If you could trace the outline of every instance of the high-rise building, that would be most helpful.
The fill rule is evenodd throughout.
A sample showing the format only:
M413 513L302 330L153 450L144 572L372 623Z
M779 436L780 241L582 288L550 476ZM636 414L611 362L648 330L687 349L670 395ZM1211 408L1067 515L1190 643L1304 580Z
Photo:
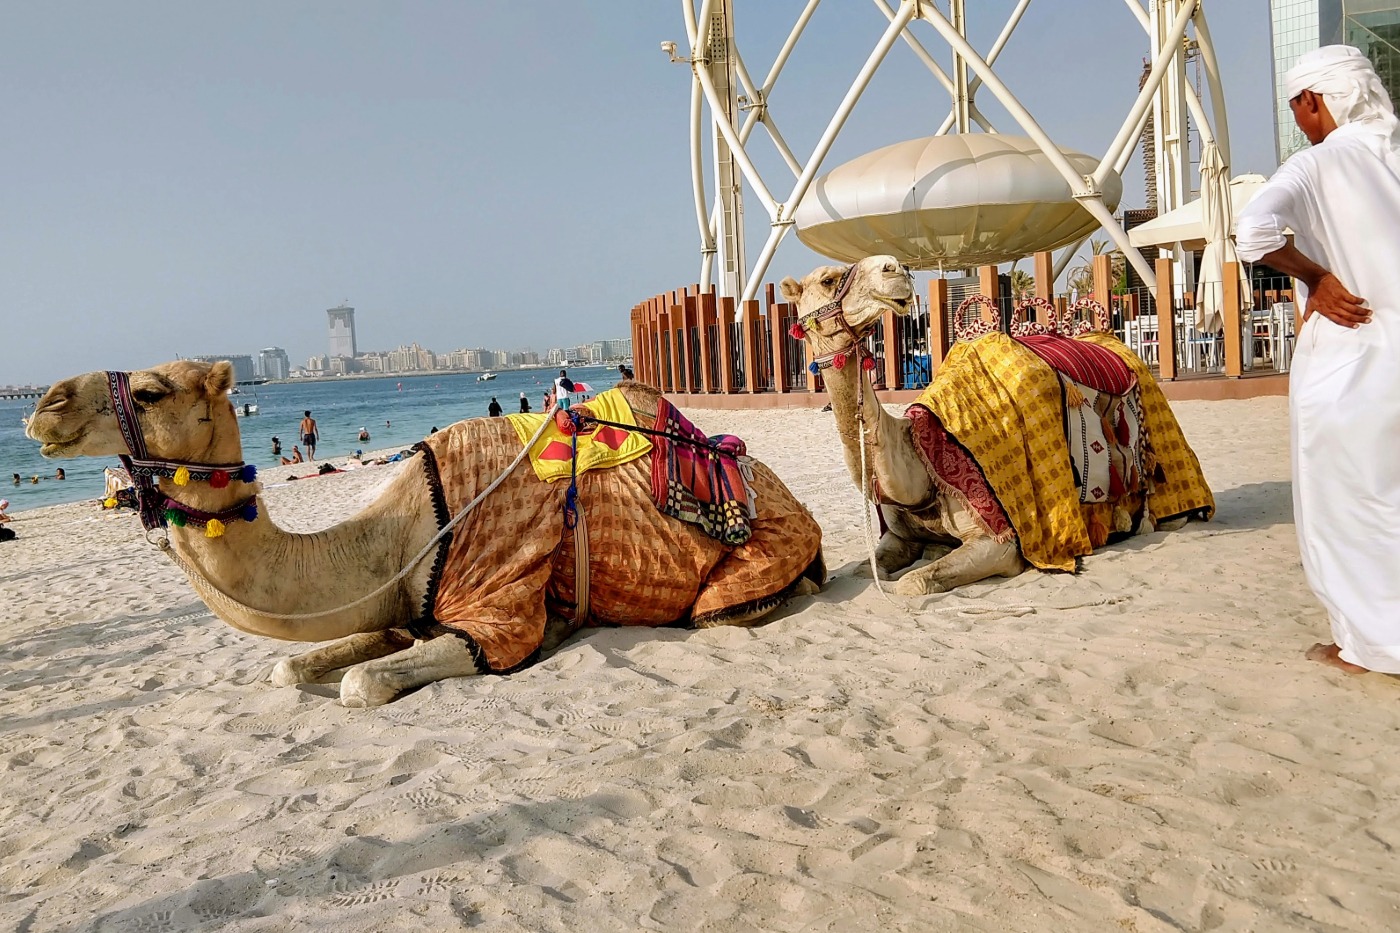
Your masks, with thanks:
M357 355L357 349L353 308L343 304L341 306L327 310L329 338L329 356L333 358L339 357L353 360Z
M192 360L202 362L210 362L229 361L233 366L235 382L240 383L254 382L256 375L252 356L245 354L237 355L196 355L188 358Z
M1307 145L1307 141L1294 122L1283 85L1283 76L1303 53L1324 45L1341 43L1356 46L1372 61L1393 103L1400 101L1400 0L1270 0L1275 94L1276 149L1280 162Z
M257 371L262 378L270 380L283 380L289 377L291 367L288 355L284 349L277 347L269 347L259 351L257 362Z

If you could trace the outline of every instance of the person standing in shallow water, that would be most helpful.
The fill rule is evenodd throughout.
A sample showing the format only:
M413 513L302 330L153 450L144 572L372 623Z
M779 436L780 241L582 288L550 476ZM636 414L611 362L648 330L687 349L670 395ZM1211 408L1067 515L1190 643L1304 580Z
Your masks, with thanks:
M303 444L307 451L306 458L308 462L314 462L315 449L319 436L317 424L310 410L306 410L299 429Z
M529 413L531 410L531 406L525 393L521 391L519 399L519 407L520 413Z
M499 417L502 413L502 408L495 397L492 397L488 409L488 414L492 417Z

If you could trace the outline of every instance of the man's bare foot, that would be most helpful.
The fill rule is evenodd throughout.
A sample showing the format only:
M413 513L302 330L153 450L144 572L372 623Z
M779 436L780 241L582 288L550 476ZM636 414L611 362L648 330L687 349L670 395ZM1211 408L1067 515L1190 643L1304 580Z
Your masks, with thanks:
M1317 643L1304 654L1307 659L1330 665L1352 674L1367 673L1368 669L1343 660L1340 655L1340 648L1334 644Z

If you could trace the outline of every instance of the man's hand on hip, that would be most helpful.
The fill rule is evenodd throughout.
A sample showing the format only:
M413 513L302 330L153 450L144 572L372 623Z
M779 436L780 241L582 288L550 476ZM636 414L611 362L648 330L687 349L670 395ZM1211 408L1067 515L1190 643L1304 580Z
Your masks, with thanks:
M1309 295L1304 320L1308 320L1315 312L1342 326L1354 328L1371 321L1372 311L1364 306L1364 300L1348 291L1334 274L1328 273L1320 279Z

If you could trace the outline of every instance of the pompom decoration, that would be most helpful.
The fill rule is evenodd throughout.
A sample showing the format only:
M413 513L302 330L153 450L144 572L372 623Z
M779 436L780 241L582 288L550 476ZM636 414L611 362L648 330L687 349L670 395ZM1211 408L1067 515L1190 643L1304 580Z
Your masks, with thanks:
M105 509L112 509L117 507L118 503L115 498L108 498L103 500L102 504Z
M207 522L204 533L205 537L211 539L223 536L225 530L225 526L220 520L211 518Z
M166 509L164 516L167 523L176 527L184 527L186 524L186 518L184 514L174 509Z
M226 471L220 470L216 470L211 473L209 480L209 485L215 489L221 489L227 487L230 480L230 476Z
M836 354L832 360L832 364L833 368L839 371L844 369L846 362L846 358L845 354Z
M866 356L862 360L861 365L862 369L868 372L873 371L876 365L874 358Z
M814 361L814 362L809 363L808 368L807 366L808 371L814 375L819 374L820 370L819 364Z
M244 482L251 482L255 480L257 473L257 469L255 465L251 464L246 464L241 469L239 478Z
M186 486L190 481L190 472L186 467L182 466L177 468L173 476L174 483L178 486Z
M255 501L250 501L243 507L241 515L242 519L247 522L253 522L257 517L258 513L257 506Z
M806 334L804 327L800 322L794 322L789 329L789 334L795 339L800 340L805 338Z

